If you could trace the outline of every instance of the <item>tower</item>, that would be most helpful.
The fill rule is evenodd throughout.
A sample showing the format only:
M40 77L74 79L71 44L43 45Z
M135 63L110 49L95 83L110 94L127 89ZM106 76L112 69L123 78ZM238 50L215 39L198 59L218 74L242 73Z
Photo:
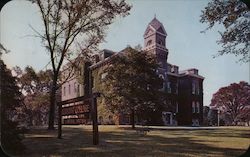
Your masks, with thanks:
M166 75L167 70L167 66L168 50L166 47L166 40L167 34L161 22L155 17L154 18L148 25L145 31L144 36L144 51L156 55L156 57L157 61L160 66L158 74L161 75L163 75L164 79L166 80L167 73Z

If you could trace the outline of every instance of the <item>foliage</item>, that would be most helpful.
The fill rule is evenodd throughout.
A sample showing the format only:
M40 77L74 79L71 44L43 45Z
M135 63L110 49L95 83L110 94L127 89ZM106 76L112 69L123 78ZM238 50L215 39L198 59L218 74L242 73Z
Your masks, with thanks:
M243 81L239 83L234 83L229 86L220 88L213 96L210 106L213 108L217 108L218 109L224 113L229 115L232 123L235 124L243 119L246 120L249 118L250 111L250 85L246 82Z
M88 0L84 1L80 0L31 0L39 7L44 26L44 34L36 31L39 36L42 40L50 55L50 60L52 65L52 69L53 75L52 80L53 80L50 98L49 126L49 129L54 129L54 123L55 101L56 90L58 89L57 83L62 64L66 60L70 60L70 58L82 56L85 57L94 50L95 50L98 44L103 41L105 33L107 26L111 24L114 18L118 15L126 16L131 7L123 0L119 2L112 0L101 1L97 0ZM79 46L78 50L74 47Z
M224 28L224 32L219 32L222 38L216 42L222 45L223 49L219 51L218 56L226 54L233 54L241 57L239 61L244 62L250 62L250 56L249 52L250 48L250 11L247 5L239 0L211 0L202 12L200 22L204 23L208 23L208 28L206 29L210 29L217 24L223 24Z
M105 91L104 95L107 107L113 112L116 112L126 114L132 114L132 118L135 111L142 119L147 120L148 114L151 114L157 111L161 110L163 101L164 95L159 89L161 88L163 81L156 73L158 66L154 57L144 52L140 51L130 48L126 48L125 50L115 57L112 61L111 65L107 67L105 71L107 74L104 81L105 87ZM132 119L132 124L132 126L134 122Z
M16 117L16 108L21 106L21 98L22 94L19 91L19 89L17 85L15 77L13 77L10 70L6 68L6 66L2 60L0 60L0 64L1 68L0 70L1 78L0 76L1 82L0 88L1 92L1 145L3 149L7 152L12 154L14 153L18 153L22 151L24 147L21 142L21 138L20 134L24 132L23 131L18 125L19 121Z
M40 70L37 74L35 71L32 67L28 66L24 69L24 71L23 72L21 68L15 66L14 70L18 77L18 84L21 90L24 94L22 104L22 106L18 108L18 113L19 117L22 121L22 124L27 125L41 125L47 123L48 114L49 100L49 93L51 82L52 74L51 70L41 71Z

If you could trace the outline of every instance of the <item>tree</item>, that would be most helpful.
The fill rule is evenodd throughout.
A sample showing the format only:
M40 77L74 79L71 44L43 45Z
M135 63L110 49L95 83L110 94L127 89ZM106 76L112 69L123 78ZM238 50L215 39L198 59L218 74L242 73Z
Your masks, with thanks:
M213 96L210 106L219 110L223 113L229 115L231 120L232 124L236 124L243 119L247 119L249 114L250 114L250 85L246 82L242 81L239 83L234 83L229 86L220 88Z
M250 56L249 52L250 48L250 10L245 3L239 0L211 0L202 12L200 22L204 23L208 23L208 27L207 30L215 26L215 24L223 24L224 28L224 32L219 32L222 38L218 40L217 43L222 45L222 48L216 56L220 56L226 54L232 54L242 57L238 60L241 62L250 62Z
M47 124L48 113L49 101L49 92L51 84L52 72L51 70L41 71L40 70L37 74L35 71L31 66L27 66L23 71L20 67L16 67L13 69L17 75L18 85L19 86L21 91L24 95L23 96L22 106L18 108L18 112L19 118L20 119L22 120L22 124L31 126L34 125L42 125Z
M22 95L19 91L15 77L13 77L10 70L6 68L6 66L2 60L0 58L0 70L1 78L0 76L1 82L0 80L1 101L1 145L4 150L9 153L12 154L18 153L22 151L24 147L21 142L21 138L20 134L24 132L23 131L19 126L19 122L16 118L16 107L20 107L22 99Z
M104 82L105 86L105 99L107 107L112 111L120 113L131 114L131 120L132 128L134 128L135 124L134 120L135 114L139 115L143 120L148 120L149 115L156 112L161 110L163 102L164 96L163 92L159 90L162 87L163 81L157 74L158 65L154 57L142 51L138 51L131 48L127 48L119 54L112 60L111 65L107 67L105 71L107 75Z
M102 42L108 25L112 23L114 18L118 15L126 16L131 7L122 0L119 2L112 0L98 1L100 0L43 0L45 1L37 0L30 0L36 3L40 10L41 16L43 21L44 29L44 34L40 33L35 30L44 43L44 45L47 49L50 55L50 59L52 66L52 88L50 92L50 101L49 120L49 124L48 129L54 129L55 100L56 91L59 87L58 86L58 78L60 74L61 66L65 60L69 60L73 57L84 56L96 49L97 45ZM79 46L79 49L76 49L76 46Z

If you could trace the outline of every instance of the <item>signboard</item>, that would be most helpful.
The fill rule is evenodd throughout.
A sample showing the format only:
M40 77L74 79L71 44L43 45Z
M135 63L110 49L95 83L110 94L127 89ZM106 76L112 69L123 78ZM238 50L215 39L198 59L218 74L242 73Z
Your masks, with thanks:
M70 125L87 124L90 118L90 107L91 103L90 99L86 99L81 98L83 99L77 99L73 101L71 100L73 99L64 102L62 105L63 105L61 109L62 123L63 124ZM70 104L75 104L70 106L69 106Z
M66 124L86 124L90 118L90 114L91 112L91 116L93 128L93 144L96 145L99 143L98 123L97 122L97 97L100 97L100 93L94 93L89 96L91 97L83 96L63 101L57 103L58 107L58 139L62 138L62 117L64 117L63 121L65 125ZM90 113L90 106L92 107ZM70 106L69 107L70 104L75 104Z
M69 125L76 124L85 124L89 121L87 119L81 118L67 118L69 119L64 119L63 122L63 124Z
M62 108L62 116L70 115L74 115L86 113L89 113L89 104L80 104L71 106L63 107Z

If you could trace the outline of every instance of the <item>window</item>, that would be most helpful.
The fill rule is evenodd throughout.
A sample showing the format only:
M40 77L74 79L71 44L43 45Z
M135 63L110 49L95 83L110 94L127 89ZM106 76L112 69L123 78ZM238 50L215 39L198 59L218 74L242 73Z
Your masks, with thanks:
M152 40L149 40L146 45L147 46L151 45L152 44Z
M175 93L178 94L178 83L177 81L175 88L176 86Z
M176 103L176 113L180 112L179 111L179 106L177 101Z
M199 95L200 93L199 85L199 81L196 81L196 94Z
M71 92L71 85L69 83L69 95Z
M77 90L77 83L75 81L74 86L74 91L76 94Z
M101 80L105 79L108 73L106 72L104 73L102 73L101 76Z
M200 105L198 101L197 100L196 105L197 113L200 113Z
M167 85L167 89L168 93L171 93L171 82L168 82Z
M159 76L159 78L161 78L163 82L162 83L162 88L163 90L165 85L164 81L164 77L161 73Z
M79 76L82 76L82 67L79 67L78 70Z
M175 73L175 69L173 65L171 68L171 72L174 73Z
M159 39L158 44L163 45L163 43L161 39L160 41Z
M78 84L77 89L77 93L79 97L80 94L80 85Z
M193 79L192 84L192 94L195 94L195 83Z
M192 119L192 126L199 126L199 120L197 119Z
M163 67L163 63L161 62L159 62L159 67Z
M192 113L195 113L195 102L193 100L192 105Z
M65 97L66 94L66 87L64 85L63 91Z

